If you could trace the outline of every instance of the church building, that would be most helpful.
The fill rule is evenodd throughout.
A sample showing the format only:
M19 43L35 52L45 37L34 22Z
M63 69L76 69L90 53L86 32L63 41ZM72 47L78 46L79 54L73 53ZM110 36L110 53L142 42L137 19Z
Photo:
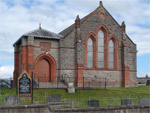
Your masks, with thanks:
M126 26L124 22L120 25L117 22L104 7L102 2L100 2L98 7L92 12L86 16L81 19L77 16L74 23L70 26L59 33L58 34L44 29L39 26L39 28L30 32L23 34L14 44L14 58L15 62L14 66L13 85L15 88L17 84L17 78L24 71L26 71L32 76L33 73L33 79L39 82L48 83L54 83L61 79L67 78L71 78L71 80L75 86L82 86L83 80L87 83L103 83L105 79L98 79L101 78L107 78L107 86L118 87L125 87L136 86L138 82L137 81L136 56L137 52L136 45L129 37L126 33ZM84 78L91 78L90 81Z

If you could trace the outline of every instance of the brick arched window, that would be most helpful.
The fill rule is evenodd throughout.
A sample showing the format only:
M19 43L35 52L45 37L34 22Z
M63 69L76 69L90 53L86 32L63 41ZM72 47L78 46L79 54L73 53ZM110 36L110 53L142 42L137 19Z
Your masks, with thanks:
M85 67L90 68L95 68L96 66L95 67L96 63L96 39L94 33L93 34L92 32L88 34L85 40Z
M100 25L97 29L96 32L97 46L97 50L96 55L97 59L96 63L96 67L100 69L107 69L107 60L108 62L107 58L108 60L107 56L108 58L107 52L108 54L108 48L107 50L108 46L108 43L107 45L109 34L108 30L104 25Z
M100 68L104 68L104 34L102 30L99 30L98 35L98 67Z
M114 68L114 44L112 40L110 40L109 43L108 56L108 68Z
M108 43L108 68L111 69L117 69L118 63L118 46L119 46L117 38L113 35L111 36L110 37Z
M87 62L88 60L87 65L88 63L87 67L89 68L93 68L93 42L91 38L89 38L87 44L87 60L88 58Z

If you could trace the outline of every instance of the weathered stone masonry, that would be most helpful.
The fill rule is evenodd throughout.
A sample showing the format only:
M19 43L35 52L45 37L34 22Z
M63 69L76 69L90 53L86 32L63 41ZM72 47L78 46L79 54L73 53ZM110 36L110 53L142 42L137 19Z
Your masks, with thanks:
M58 77L66 76L74 78L74 83L78 86L82 86L83 77L90 77L94 80L96 80L91 82L96 82L97 78L108 78L108 86L126 87L133 86L137 85L136 68L136 52L137 54L136 45L127 35L126 32L126 26L124 22L120 26L116 21L103 6L101 1L99 7L92 12L88 15L81 19L77 16L75 23L70 26L58 34L45 30L40 27L39 29L32 31L21 36L21 38L14 44L15 52L15 62L14 79L13 83L15 88L17 77L25 70L27 70L29 74L34 73L34 79L39 80L40 77L47 77L44 79L49 79L49 82L56 82ZM104 68L98 68L98 34L99 30L102 30L104 34ZM87 55L88 49L87 44L90 37L93 42L93 67L91 68L88 67L88 53ZM113 58L114 64L113 68L109 68L109 41L112 40L114 45L114 50L113 54L114 54ZM39 65L46 66L48 67L43 67L48 70L39 69ZM41 81L45 81L42 78ZM39 75L41 73L44 75ZM90 82L89 80L85 82ZM103 82L102 80L98 82Z

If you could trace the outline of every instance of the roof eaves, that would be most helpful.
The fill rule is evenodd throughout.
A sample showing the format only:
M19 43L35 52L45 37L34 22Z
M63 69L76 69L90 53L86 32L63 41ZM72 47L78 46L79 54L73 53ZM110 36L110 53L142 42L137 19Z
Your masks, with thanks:
M23 34L13 45L13 47L20 41L23 36Z
M112 18L112 15L107 11L108 10L103 7L106 11L116 23L117 23L120 28L121 26L114 18L113 16Z
M136 45L127 34L126 35L127 37L131 42L132 43L135 45Z

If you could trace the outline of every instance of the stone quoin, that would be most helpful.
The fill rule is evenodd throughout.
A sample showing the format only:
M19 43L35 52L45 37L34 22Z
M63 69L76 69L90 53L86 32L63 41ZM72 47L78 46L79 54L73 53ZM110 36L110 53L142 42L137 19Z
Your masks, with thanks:
M79 15L76 17L75 22L70 26L57 34L44 29L40 25L38 29L32 31L22 35L14 44L14 58L15 62L14 67L13 86L16 87L17 83L17 78L25 69L30 75L34 74L33 79L39 82L57 82L57 77L61 77L65 75L74 78L74 84L79 87L83 81L83 77L100 78L107 78L108 82L107 83L108 86L121 87L125 87L136 86L138 82L137 81L136 56L137 52L136 45L129 37L126 33L126 26L124 20L120 26L117 22L109 13L104 7L102 2L100 2L99 6L92 12L86 16L80 19ZM98 82L96 81L85 81L88 82ZM103 80L99 82L104 82Z

